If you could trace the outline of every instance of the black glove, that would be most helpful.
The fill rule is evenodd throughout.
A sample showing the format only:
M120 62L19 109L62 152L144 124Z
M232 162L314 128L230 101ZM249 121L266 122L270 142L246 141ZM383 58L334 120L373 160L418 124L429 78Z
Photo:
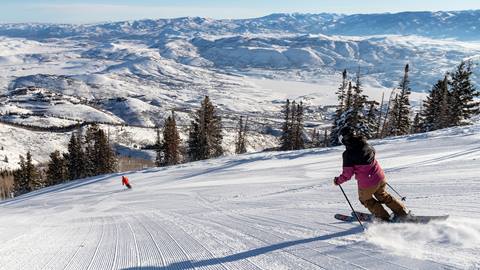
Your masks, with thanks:
M340 184L336 181L338 181L338 177L334 177L333 181L334 185L338 186Z

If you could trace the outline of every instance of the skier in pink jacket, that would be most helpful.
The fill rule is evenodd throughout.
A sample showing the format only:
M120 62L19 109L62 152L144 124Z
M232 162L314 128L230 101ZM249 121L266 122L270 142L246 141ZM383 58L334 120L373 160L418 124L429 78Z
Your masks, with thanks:
M359 199L362 204L377 218L386 221L390 221L390 215L381 204L384 204L393 211L395 219L405 218L408 214L405 206L386 191L386 181L384 172L377 160L375 158L375 151L373 147L368 144L363 136L357 136L352 128L348 127L344 127L340 132L339 141L345 145L346 149L343 153L343 171L341 175L334 178L334 184L339 185L351 179L354 174L357 180Z

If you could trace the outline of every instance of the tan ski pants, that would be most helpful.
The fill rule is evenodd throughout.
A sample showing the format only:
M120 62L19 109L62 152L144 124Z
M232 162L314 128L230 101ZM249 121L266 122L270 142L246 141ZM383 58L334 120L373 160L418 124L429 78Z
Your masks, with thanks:
M359 199L360 201L374 216L383 220L389 220L390 216L388 212L384 208L381 204L384 204L393 211L396 216L402 216L407 215L407 211L405 206L399 201L390 195L386 190L386 180L381 181L375 186L365 189L358 189Z

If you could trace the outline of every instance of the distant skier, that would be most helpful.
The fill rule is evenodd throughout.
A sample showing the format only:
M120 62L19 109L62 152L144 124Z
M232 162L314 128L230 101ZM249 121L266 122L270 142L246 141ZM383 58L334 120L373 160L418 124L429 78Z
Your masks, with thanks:
M408 215L406 207L399 201L386 192L386 181L383 169L375 158L375 149L367 143L366 139L361 136L357 136L354 129L350 127L344 127L340 132L339 141L347 148L343 153L343 171L341 175L334 178L334 184L339 185L351 179L354 174L357 180L359 200L375 217L385 221L390 221L390 216L381 204L384 204L393 211L395 220L406 218Z
M129 180L126 176L122 176L122 185L124 185L129 189L131 189L132 188L129 182Z

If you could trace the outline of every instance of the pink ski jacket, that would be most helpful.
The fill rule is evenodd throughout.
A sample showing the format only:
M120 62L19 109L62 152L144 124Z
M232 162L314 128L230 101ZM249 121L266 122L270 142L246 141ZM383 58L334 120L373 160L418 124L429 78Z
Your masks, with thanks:
M357 181L358 187L361 189L369 188L376 185L386 178L383 170L378 162L375 158L375 150L365 140L360 137L355 137L349 142L345 143L346 149L343 155L343 173L337 177L337 183L341 184L351 179L354 174Z
M384 173L378 162L375 159L372 164L366 165L354 165L350 167L343 167L343 172L338 178L337 183L341 184L351 179L354 174L357 181L358 187L361 189L371 188L369 187L375 186L385 178Z

